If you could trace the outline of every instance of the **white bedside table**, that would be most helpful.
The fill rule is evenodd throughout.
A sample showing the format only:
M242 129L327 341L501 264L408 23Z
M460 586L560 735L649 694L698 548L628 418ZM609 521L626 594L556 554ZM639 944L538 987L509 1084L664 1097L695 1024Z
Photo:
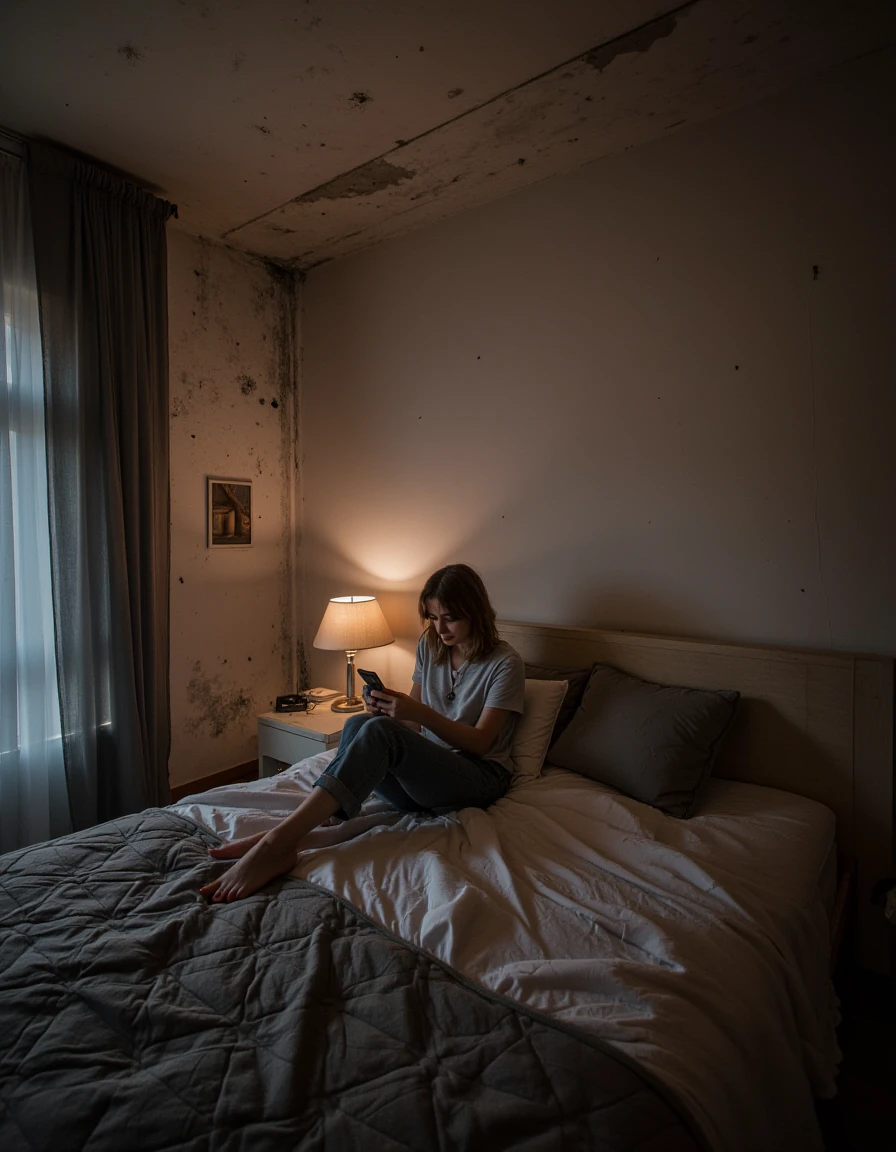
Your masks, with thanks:
M318 705L312 712L282 713L270 712L257 717L258 763L258 779L271 776L307 757L333 748L338 745L343 725L351 714L332 712L328 701Z

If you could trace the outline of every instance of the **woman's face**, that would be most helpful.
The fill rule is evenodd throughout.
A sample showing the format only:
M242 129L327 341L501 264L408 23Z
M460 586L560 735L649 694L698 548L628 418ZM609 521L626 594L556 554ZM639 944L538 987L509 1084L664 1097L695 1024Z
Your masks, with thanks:
M447 647L461 646L470 638L470 621L454 617L436 598L426 601L426 606L428 617L438 636Z

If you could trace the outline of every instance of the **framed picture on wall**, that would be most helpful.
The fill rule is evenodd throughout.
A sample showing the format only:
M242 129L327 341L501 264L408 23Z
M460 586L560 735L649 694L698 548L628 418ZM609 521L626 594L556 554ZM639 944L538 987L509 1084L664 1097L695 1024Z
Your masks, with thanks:
M207 547L249 547L252 543L252 480L207 477Z

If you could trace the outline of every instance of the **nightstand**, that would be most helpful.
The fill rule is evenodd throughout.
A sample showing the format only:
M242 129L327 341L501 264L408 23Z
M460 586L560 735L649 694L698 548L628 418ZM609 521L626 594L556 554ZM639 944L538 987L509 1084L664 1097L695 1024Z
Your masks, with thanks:
M338 745L343 725L350 714L333 712L328 703L321 703L312 712L284 713L271 712L257 717L258 758L258 778L269 777L305 758L334 748Z

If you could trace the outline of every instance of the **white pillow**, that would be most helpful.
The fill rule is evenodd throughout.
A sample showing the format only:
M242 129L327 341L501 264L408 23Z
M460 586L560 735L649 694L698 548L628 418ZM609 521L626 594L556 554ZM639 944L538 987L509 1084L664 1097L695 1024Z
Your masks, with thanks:
M525 777L534 778L539 775L546 755L555 722L568 688L567 681L525 679L524 710L516 725L511 748L511 757L515 779Z

